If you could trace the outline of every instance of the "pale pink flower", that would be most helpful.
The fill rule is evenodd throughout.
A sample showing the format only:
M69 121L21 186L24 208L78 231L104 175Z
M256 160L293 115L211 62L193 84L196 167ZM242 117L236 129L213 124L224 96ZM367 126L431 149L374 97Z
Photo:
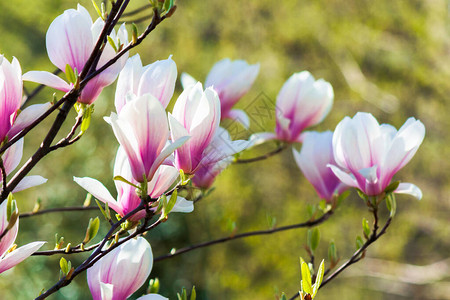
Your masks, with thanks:
M250 144L248 141L240 140L232 141L228 132L224 128L219 127L216 132L213 139L210 144L205 150L201 162L192 179L193 184L197 187L205 189L211 187L215 179L233 160L232 155L240 152L247 148Z
M164 297L158 294L149 294L142 296L136 299L137 300L169 300L169 298Z
M165 111L158 99L149 94L145 94L130 101L125 104L118 115L113 112L107 120L111 125L117 139L124 149L129 161L134 179L138 182L150 181L158 168L169 155L176 149L185 143L189 137L185 135L178 136L173 143L166 146L169 136L169 128Z
M221 106L221 119L232 119L238 121L247 128L249 127L249 119L245 112L239 109L231 109L249 90L253 84L259 72L259 64L249 65L245 60L236 60L232 61L227 58L216 63L212 68L207 76L205 83L205 87L212 87L218 93ZM187 74L183 72L181 79L184 88L196 83L197 81Z
M122 217L126 215L135 209L140 205L141 200L136 193L136 188L125 182L116 179L115 183L117 192L117 200L113 198L104 185L97 180L87 177L80 178L74 176L74 181L99 200L107 204L112 209ZM165 165L161 165L157 170L152 180L148 182L147 187L148 195L153 199L157 199L167 191L177 179L179 175L178 169L172 166ZM114 170L114 177L119 175L135 185L139 184L133 177L129 163L125 153L121 146L117 152ZM181 197L177 197L177 200L171 212L184 212L188 213L193 211L194 207L192 202L188 201ZM145 217L146 211L141 210L128 219L132 221L137 221ZM152 208L153 211L158 208Z
M18 112L23 102L22 92L23 88L21 67L17 59L14 57L11 63L4 57L0 55L0 142L4 140L7 136L10 140L18 133L33 122L39 117L50 107L50 103L32 105L23 110L19 115Z
M119 75L117 85L115 97L115 104L117 112L120 113L122 108L130 98L126 95L130 93L139 96L149 93L158 99L165 109L173 96L177 74L177 68L175 63L170 57L165 60L159 60L149 65L143 66L139 54L136 55L128 59L127 63Z
M57 17L51 24L47 32L46 39L47 52L52 63L65 73L66 65L70 65L71 68L79 73L81 73L93 50L105 23L100 17L93 23L88 11L82 6L78 4L77 10L73 9L66 10L63 14ZM113 83L127 60L128 54L125 54L116 62L94 78L84 87L78 101L87 104L91 104L97 99L103 88ZM31 71L23 75L24 80L31 81L46 85L65 92L69 91L73 86L52 73L41 71ZM97 65L97 70L101 67L116 55L114 48L107 42ZM121 43L128 43L128 35L124 25L119 28L117 35L113 29L110 36L117 46Z
M317 80L307 71L293 74L284 84L277 97L276 106L277 113L275 133L258 133L252 136L252 140L255 145L262 143L268 140L275 139L290 143L301 142L302 138L301 134L307 128L319 123L327 116L331 109L333 103L334 93L331 85L322 79Z
M11 251L18 232L19 220L17 219L15 223L9 231L1 238L0 243L0 273L1 273L13 267L21 262L27 258L32 254L38 250L45 242L41 241L37 242L33 242ZM7 200L0 204L0 234L1 236L8 226L9 222L7 219ZM17 208L16 209L16 213L18 213Z
M189 140L175 151L175 165L187 174L193 174L198 167L204 156L204 151L209 145L219 125L220 119L220 103L217 93L211 88L203 89L199 81L196 85L191 85L182 92L174 106L172 114L169 114L169 122L171 130L172 140L178 139L184 136L190 136Z
M394 175L410 161L418 149L425 136L425 128L422 122L410 117L398 131L393 126L386 124L379 125L377 121L371 114L358 112L353 118L345 117L337 126L333 136L333 146L336 165L331 164L330 167L338 178L347 185L358 188L370 197L381 194L391 182ZM401 183L395 192L409 194L421 200L422 193L418 187L410 183Z
M150 244L141 236L136 239L132 239L122 244L108 253L87 270L87 279L90 291L94 300L122 300L126 299L130 296L143 285L150 273L153 265L153 256Z
M293 149L294 158L297 164L307 179L314 187L321 199L325 199L328 203L332 200L334 195L342 193L348 187L340 181L328 166L328 164L335 164L333 153L332 142L333 133L330 131L320 133L318 132L306 132L304 138L300 153Z

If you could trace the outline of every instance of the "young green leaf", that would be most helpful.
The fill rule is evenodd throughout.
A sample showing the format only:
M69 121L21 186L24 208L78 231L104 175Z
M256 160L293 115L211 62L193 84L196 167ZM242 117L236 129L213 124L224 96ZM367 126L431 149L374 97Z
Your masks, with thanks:
M61 257L59 264L60 264L60 268L63 274L66 275L69 271L69 269L67 261L64 257Z
M332 240L329 245L328 252L328 257L331 263L334 264L337 262L337 251L336 246L334 241Z
M190 300L196 300L196 291L195 286L193 286L191 291Z
M390 212L390 216L391 218L395 216L397 205L396 207L396 202L395 195L391 193L387 195L386 202L387 207Z
M280 300L287 300L287 298L285 293L282 293Z
M364 235L366 239L368 239L370 235L371 230L370 229L368 220L365 218L364 217L362 221L363 231Z
M320 265L316 276L316 280L314 285L313 286L313 291L311 295L313 299L317 293L318 290L322 282L324 274L324 261L323 259Z
M119 175L118 175L114 177L113 176L113 180L118 180L126 183L138 189L142 189L140 187L132 183L121 176Z
M157 294L159 292L160 284L159 279L157 278L153 279L152 278L149 282L149 287L147 293L149 294L154 293L152 294Z
M386 194L388 194L394 192L398 187L400 183L400 181L396 181L394 182L393 182L387 186L385 190L384 190Z
M74 69L68 64L66 64L65 73L66 77L69 82L74 84L76 83L78 74L75 73Z
M301 283L302 287L302 291L306 293L310 294L312 293L311 278L309 267L307 263L302 259L304 258L300 258L301 268L302 279Z
M364 242L361 236L357 236L356 241L356 248L357 250L361 248L364 244Z
M97 235L99 228L100 222L98 217L97 217L94 219L90 218L86 233L85 238L83 241L83 244L86 244L93 239Z

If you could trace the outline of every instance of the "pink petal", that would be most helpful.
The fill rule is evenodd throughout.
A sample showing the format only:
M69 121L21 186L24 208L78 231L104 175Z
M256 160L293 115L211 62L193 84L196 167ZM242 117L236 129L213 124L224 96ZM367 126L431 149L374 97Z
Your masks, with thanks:
M24 141L22 137L21 139L14 144L9 148L6 150L2 157L6 173L9 174L15 169L16 169L20 162L22 158L23 154L23 147Z
M231 119L236 122L240 123L244 128L249 129L250 125L250 120L246 113L243 110L239 109L232 109L228 114L222 117L223 118L227 118Z
M7 254L7 255L0 259L0 273L1 273L13 267L21 262L27 258L32 254L38 250L41 246L47 242L38 241L40 242L33 242L23 246Z
M51 103L47 102L49 103L31 105L23 110L17 117L13 125L9 131L8 134L9 139L13 138L17 134L25 128L31 124L41 116L51 107Z
M105 203L108 203L108 206L118 213L123 214L122 208L117 202L111 195L110 193L102 183L95 179L87 177L80 178L78 177L73 177L73 180L83 188L97 199Z
M198 81L190 75L187 73L182 73L180 79L183 89L186 89L191 86L196 84Z

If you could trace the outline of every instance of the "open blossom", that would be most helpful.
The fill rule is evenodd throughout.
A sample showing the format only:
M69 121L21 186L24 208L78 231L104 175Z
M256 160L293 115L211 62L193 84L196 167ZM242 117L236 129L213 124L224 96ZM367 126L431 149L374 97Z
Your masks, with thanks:
M29 125L45 112L50 107L50 103L32 105L23 110L19 115L18 112L23 103L22 90L23 92L22 73L20 65L17 59L14 57L11 63L4 57L0 55L0 143L7 137L10 139L12 138L23 129Z
M231 109L249 90L253 84L259 72L259 64L249 65L245 60L238 60L232 61L227 58L216 63L212 68L207 76L205 83L205 87L212 87L218 93L221 106L221 119L231 119L239 121L243 125L248 128L249 126L249 119L245 112L239 109ZM196 83L197 81L187 74L183 72L181 79L184 88Z
M141 236L136 239L132 239L122 244L108 253L87 270L87 279L90 291L94 300L122 300L126 299L130 296L143 285L150 273L153 265L153 256L150 244Z
M177 75L177 68L175 62L169 57L168 59L158 61L143 67L139 54L136 55L128 59L123 69L120 73L118 79L115 97L115 104L118 114L129 98L127 95L131 92L133 95L140 96L149 93L158 99L165 109L173 96Z
M52 63L65 73L67 64L79 73L82 71L92 52L103 28L104 22L100 17L93 23L88 11L82 6L78 4L77 10L73 9L69 9L55 19L51 24L47 32L46 39L47 52ZM77 101L87 104L92 104L97 98L103 89L114 82L126 61L128 54L125 54L116 62L87 83ZM72 85L66 82L59 77L51 73L42 71L32 71L24 74L23 80L31 81L46 85L65 92L71 89ZM116 55L115 49L107 42L97 65L97 69L101 67ZM114 29L109 35L118 47L119 43L127 43L128 39L127 32L123 24L116 33Z
M331 163L330 167L338 178L347 185L358 188L367 195L372 196L381 194L391 182L393 176L410 161L418 149L424 138L425 128L422 122L410 117L398 131L393 126L386 124L379 125L376 119L370 113L357 113L353 118L345 117L337 126L333 136L333 146L336 165ZM418 187L410 183L401 183L395 192L409 194L419 199L422 197L422 193Z
M22 158L23 154L23 137L6 150L2 156L3 163L7 175L17 168ZM13 193L21 191L34 186L40 185L48 181L41 176L37 175L32 175L30 176L25 176L14 189ZM2 189L2 180L0 177L0 193Z
M104 185L97 180L87 177L79 178L74 176L74 181L99 200L107 204L112 209L122 217L134 210L140 205L141 200L136 193L136 188L125 182L116 179L115 183L117 192L117 200L113 198ZM157 170L152 180L148 182L147 187L148 195L153 199L157 199L167 191L177 179L179 175L178 169L172 166L165 165L161 165ZM121 146L117 152L114 169L114 176L121 176L135 185L139 184L133 178L128 160ZM177 200L171 212L184 212L188 213L193 211L194 207L192 202L188 201L181 197L177 197ZM128 219L132 221L137 221L145 217L146 212L142 209Z
M332 140L333 134L330 130L322 133L316 132L306 132L300 153L293 149L294 158L297 164L307 179L314 187L321 198L329 202L332 200L334 195L342 193L347 187L336 176L328 166L328 164L335 164L332 145Z
M0 206L0 235L3 236L0 240L0 273L1 273L13 267L21 262L27 258L32 254L38 250L45 242L41 241L35 242L30 243L19 248L14 249L14 242L17 236L19 223L18 219L16 220L14 225L8 230L6 234L3 233L7 228L9 224L7 217L8 213L7 212L7 201L3 201ZM18 213L17 207L15 212Z
M189 137L185 135L181 135L174 139L173 143L166 145L169 138L169 128L165 111L158 99L149 94L145 94L130 101L125 104L118 115L113 112L107 120L111 125L115 135L127 155L133 177L138 182L150 181L158 168L169 155L176 149L185 143Z
M331 109L333 103L334 93L331 85L322 79L317 80L307 71L293 74L284 84L277 97L276 106L277 112L275 133L259 133L252 136L253 144L259 144L271 139L275 139L289 143L302 142L301 135L306 128L318 124L327 116Z
M220 102L217 94L212 88L208 88L203 91L202 85L199 81L196 85L192 85L185 89L178 99L174 106L172 114L169 114L169 121L171 130L172 140L178 139L184 136L190 136L190 139L182 146L175 150L175 165L187 174L193 174L198 167L204 156L204 152L210 143L219 125L220 119Z
M224 128L219 127L216 132L213 139L210 144L205 150L203 154L203 158L198 168L195 172L195 175L192 179L193 184L197 187L205 189L211 187L215 179L233 160L231 156L244 150L251 144L247 141L241 140L232 141L228 132Z

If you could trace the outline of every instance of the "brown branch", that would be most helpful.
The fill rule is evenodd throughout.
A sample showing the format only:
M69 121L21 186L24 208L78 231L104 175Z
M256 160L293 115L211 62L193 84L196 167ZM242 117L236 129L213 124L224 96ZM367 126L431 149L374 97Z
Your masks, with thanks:
M48 209L36 211L37 212L29 212L23 213L19 215L19 218L25 218L33 216L45 214L50 213L62 212L77 211L97 210L100 208L93 206L82 206L80 207L61 207Z
M7 179L7 173L3 162L3 158L1 156L0 159L0 166L2 178L2 190L4 190L6 189Z
M280 145L279 147L272 151L263 155L257 157L246 159L237 159L233 162L239 164L250 163L259 161L264 160L273 156L281 152L285 149L287 148L287 144L282 144L284 145Z
M238 239L261 235L267 235L272 234L278 232L300 228L311 227L316 226L324 222L333 214L332 209L319 218L315 220L284 226L266 230L251 231L235 235L233 235L210 241L205 242L190 246L179 249L172 253L170 253L154 258L154 262L155 262L170 258L201 248Z

